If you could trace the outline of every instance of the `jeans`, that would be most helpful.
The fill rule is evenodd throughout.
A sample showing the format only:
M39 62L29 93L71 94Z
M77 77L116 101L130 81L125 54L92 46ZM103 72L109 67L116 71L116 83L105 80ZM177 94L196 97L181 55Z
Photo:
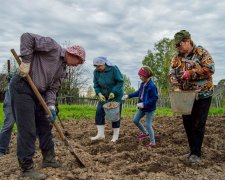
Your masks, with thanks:
M105 112L103 107L104 103L100 102L98 102L96 113L95 120L95 124L98 125L104 125L105 123ZM120 126L120 121L122 120L119 120L115 122L112 122L112 128L119 128ZM122 107L122 103L120 103L120 117L121 115Z
M203 141L205 129L205 126L209 110L212 98L213 97L208 97L210 98L200 99L195 101L193 106L191 115L184 115L182 116L183 120L183 124L187 135L190 151L191 154L196 155L200 157L201 155L201 149Z
M149 134L150 138L150 143L155 144L155 138L154 131L152 125L153 120L154 116L154 111L148 112L144 112L139 109L138 110L134 117L133 121L136 126L140 129L142 133L147 134ZM146 114L146 129L140 121L142 117L144 117Z
M10 142L11 136L13 130L14 122L13 113L12 115L11 100L9 90L7 89L5 93L4 104L3 103L4 118L4 122L2 128L0 132L0 152L5 154L8 148Z
M53 126L47 118L47 115L36 96L26 81L18 75L17 75L12 78L10 85L10 91L12 107L12 111L17 125L17 155L19 163L22 169L23 170L32 166L33 162L33 158L35 151L35 143L37 136L39 139L39 146L42 151L47 151L55 147L52 139L53 137L51 131Z

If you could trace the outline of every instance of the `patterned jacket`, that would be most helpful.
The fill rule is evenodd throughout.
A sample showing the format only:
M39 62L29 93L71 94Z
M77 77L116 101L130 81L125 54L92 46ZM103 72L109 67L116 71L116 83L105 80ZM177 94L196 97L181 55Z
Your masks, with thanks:
M212 75L214 74L215 70L214 66L214 62L211 56L207 50L200 46L194 46L192 51L188 56L184 57L180 54L174 56L171 62L170 71L170 82L177 82L177 84L172 84L173 88L178 88L181 90L196 90L198 93L198 98L202 99L213 95L213 86ZM183 71L187 71L190 76L190 80L182 80L181 77L183 73Z

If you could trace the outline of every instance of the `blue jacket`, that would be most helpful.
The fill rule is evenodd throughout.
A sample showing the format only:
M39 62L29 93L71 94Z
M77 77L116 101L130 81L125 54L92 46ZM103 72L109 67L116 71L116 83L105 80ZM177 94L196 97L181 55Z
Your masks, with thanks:
M155 110L156 108L156 103L158 99L158 93L157 88L151 79L150 79L145 87L144 86L144 83L142 82L140 87L139 90L133 93L128 95L129 98L138 97L139 97L138 103L139 101L139 103L143 102L145 108L139 109L145 112L150 112ZM143 90L143 89L144 88L144 92L142 101L140 98Z

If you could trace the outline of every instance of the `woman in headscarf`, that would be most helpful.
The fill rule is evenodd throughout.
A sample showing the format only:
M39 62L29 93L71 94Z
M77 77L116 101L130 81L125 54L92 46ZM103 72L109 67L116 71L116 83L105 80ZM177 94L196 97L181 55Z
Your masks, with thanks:
M94 87L95 91L98 96L99 100L97 107L95 121L95 123L97 127L97 134L95 137L91 137L91 140L95 140L104 139L105 137L104 131L105 127L105 113L103 107L104 104L110 100L115 101L120 103L120 115L121 113L122 106L123 88L123 84L124 82L123 77L118 67L114 65L105 57L97 57L93 59L93 64L96 69L94 71ZM120 127L120 118L117 122L112 122L113 134L112 142L116 142L118 140Z

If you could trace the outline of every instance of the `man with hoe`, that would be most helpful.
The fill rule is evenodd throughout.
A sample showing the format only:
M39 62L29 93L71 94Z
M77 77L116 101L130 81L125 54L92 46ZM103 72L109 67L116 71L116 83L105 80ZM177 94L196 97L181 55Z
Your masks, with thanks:
M21 36L20 49L20 54L22 61L17 74L12 79L10 85L10 91L12 102L12 110L17 126L18 133L17 134L17 155L20 167L21 167L23 177L28 177L36 179L45 179L46 177L43 173L39 172L34 169L33 157L35 153L35 146L36 136L39 140L39 146L41 150L43 158L42 165L43 168L48 167L58 168L60 164L55 158L55 154L53 138L51 131L52 129L52 124L56 119L56 109L55 111L56 94L62 82L66 75L66 65L71 66L76 66L85 62L85 51L82 47L77 45L69 47L66 49L62 48L56 41L49 37L45 37L30 33L25 33ZM44 109L41 105L25 78L29 74L30 76L52 113L53 117L50 122Z

